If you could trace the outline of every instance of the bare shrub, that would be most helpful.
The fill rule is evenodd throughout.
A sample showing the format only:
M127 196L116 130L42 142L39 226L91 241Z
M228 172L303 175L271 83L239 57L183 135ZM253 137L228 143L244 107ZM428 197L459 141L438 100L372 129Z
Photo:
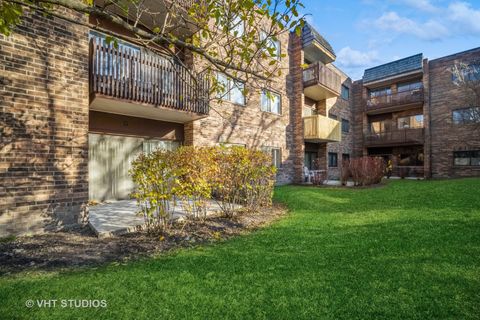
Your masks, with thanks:
M385 163L383 159L379 157L369 157L368 156L349 160L349 169L355 186L366 186L374 184L380 183L383 177L385 170Z

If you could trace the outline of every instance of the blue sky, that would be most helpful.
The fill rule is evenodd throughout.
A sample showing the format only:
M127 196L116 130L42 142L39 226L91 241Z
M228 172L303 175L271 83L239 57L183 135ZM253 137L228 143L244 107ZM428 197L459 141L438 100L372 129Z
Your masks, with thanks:
M311 15L307 19L332 45L337 55L336 65L346 72L352 79L357 80L362 77L364 69L397 59L419 53L423 53L425 57L432 59L473 48L480 47L480 0L347 0L302 0L306 8L302 11Z

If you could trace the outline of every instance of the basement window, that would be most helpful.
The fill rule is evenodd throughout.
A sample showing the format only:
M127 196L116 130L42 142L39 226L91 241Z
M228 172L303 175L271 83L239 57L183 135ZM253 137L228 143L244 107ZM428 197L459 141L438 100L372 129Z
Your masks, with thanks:
M476 150L478 151L458 151L454 152L454 165L457 166L480 166L480 151Z
M468 107L470 108L465 108L454 110L452 112L452 119L454 124L465 124L480 123L480 107Z

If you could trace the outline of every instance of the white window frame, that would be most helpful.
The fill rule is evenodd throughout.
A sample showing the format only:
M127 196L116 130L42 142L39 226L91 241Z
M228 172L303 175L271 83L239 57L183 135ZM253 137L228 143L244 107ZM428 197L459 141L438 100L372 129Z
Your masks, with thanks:
M261 29L260 34L260 40L261 42L265 41L268 48L269 47L273 47L276 49L275 56L270 57L276 60L280 60L281 56L281 45L279 40L273 40L272 37L267 37L267 33ZM263 48L263 51L268 55L270 54L267 48Z
M278 115L282 114L282 98L280 94L266 89L263 89L261 93L261 97L260 101L261 107L261 111L270 113ZM273 104L275 101L275 99L272 100L268 95L269 94L274 98L278 98L278 108L277 112L272 109L273 108Z
M246 106L246 98L244 93L245 87L245 83L243 82L235 81L224 74L219 72L217 75L217 82L221 83L225 83L225 92L219 92L217 98L223 100L231 102L237 105ZM236 101L232 92L236 95L237 91L241 94L243 101ZM219 79L220 77L224 78L220 81Z
M230 21L229 31L232 36L238 37L242 37L245 33L245 21L243 21L239 15L235 15ZM234 33L237 32L237 34Z
M281 168L282 166L282 148L280 147L267 146L263 146L262 149L262 151L266 153L271 155L272 159L272 165L276 167L277 168ZM278 155L277 153L278 151Z

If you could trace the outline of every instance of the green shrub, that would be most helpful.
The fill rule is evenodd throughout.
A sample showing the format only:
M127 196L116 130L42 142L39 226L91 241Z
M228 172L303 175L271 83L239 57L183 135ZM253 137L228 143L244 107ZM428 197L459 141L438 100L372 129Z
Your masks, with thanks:
M167 226L173 214L176 203L176 195L179 187L178 178L180 174L179 168L175 164L175 154L169 151L158 150L148 154L140 154L132 163L132 167L130 173L136 186L135 190L131 196L136 199L139 206L144 217L146 225L150 228L155 227Z
M212 199L216 200L225 216L232 217L239 205L249 210L255 210L261 207L271 205L276 170L272 165L271 156L261 151L237 147L228 148L224 147L181 147L173 151L158 150L148 154L141 154L132 164L131 175L137 189L132 193L132 197L136 199L144 216L147 226L152 227L165 227L171 219L176 205L180 204L190 219L205 219L209 203Z
M250 210L255 210L261 207L271 205L276 169L272 164L272 160L270 155L264 152L240 147L232 147L228 148L222 147L218 149L217 160L219 171L214 183L215 189L214 195L227 218L233 216L237 206L241 205Z

